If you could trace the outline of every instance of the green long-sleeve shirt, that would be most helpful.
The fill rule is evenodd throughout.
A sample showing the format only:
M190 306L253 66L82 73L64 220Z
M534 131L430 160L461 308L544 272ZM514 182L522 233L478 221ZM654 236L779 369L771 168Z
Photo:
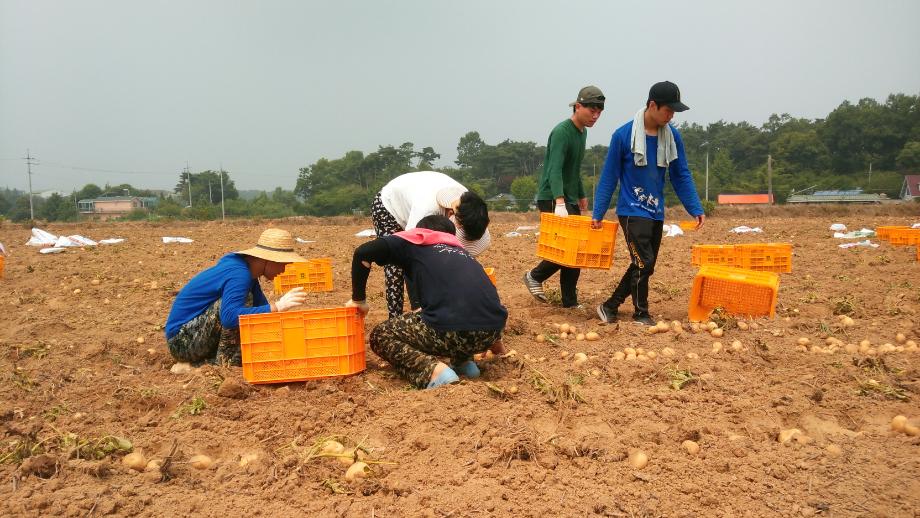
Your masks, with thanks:
M579 199L586 197L580 173L581 164L585 151L587 130L579 131L570 118L566 119L555 126L550 135L547 145L542 171L538 185L537 200L552 200L564 195L566 203L577 204Z

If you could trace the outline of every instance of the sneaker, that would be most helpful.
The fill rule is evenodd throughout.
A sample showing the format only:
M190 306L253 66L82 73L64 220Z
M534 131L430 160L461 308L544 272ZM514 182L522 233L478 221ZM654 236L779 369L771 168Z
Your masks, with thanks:
M537 281L532 278L530 272L526 272L523 278L523 282L528 289L531 295L536 299L541 302L547 302L542 283Z
M640 325L653 326L657 323L648 315L633 315L633 322Z
M617 321L618 317L618 312L615 310L611 310L603 304L597 306L596 310L600 320L604 323L613 323Z
M467 361L458 363L451 368L457 373L455 374L468 378L477 378L482 374L477 364L472 360L467 360Z
M449 384L458 383L460 380L455 371L450 368L446 368L433 380L430 381L426 387L428 389L434 388Z

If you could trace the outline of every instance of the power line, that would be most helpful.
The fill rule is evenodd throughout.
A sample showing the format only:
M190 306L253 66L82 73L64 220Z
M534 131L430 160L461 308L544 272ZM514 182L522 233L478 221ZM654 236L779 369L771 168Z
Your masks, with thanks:
M89 172L96 172L122 174L137 175L154 175L173 176L176 172L168 171L141 171L127 170L109 169L90 167L77 166L51 161L45 161L41 164L47 167L68 169ZM260 177L277 178L293 178L291 174L275 174L253 173L248 173L244 171L235 171L234 174L239 175L252 174L256 174ZM293 177L299 176L299 170ZM186 174L183 170L183 176Z

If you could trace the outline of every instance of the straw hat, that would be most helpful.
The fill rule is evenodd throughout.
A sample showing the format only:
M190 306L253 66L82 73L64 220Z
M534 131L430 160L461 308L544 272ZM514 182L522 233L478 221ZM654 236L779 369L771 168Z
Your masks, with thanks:
M238 254L247 255L279 263L306 262L308 260L294 253L294 241L290 232L276 228L269 228L262 233L255 247L236 252Z

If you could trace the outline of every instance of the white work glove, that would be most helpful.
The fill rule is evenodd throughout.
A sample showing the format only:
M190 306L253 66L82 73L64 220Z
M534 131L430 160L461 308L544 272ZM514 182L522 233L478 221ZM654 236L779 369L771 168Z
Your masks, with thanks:
M554 214L557 216L562 217L566 217L569 215L566 207L565 203L559 204L558 202L555 206Z
M289 310L304 303L306 299L306 295L302 287L295 287L281 297L275 304L277 311L281 312Z

